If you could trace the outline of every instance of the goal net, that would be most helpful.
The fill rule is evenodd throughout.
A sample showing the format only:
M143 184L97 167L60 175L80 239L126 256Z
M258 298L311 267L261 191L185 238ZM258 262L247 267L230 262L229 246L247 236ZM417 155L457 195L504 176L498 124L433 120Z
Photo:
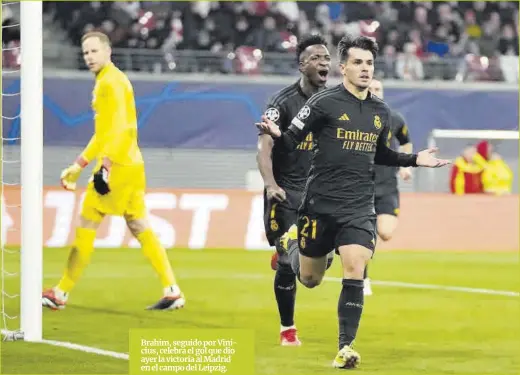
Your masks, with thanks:
M473 146L482 141L488 141L493 147L493 151L499 154L509 166L514 174L513 191L518 193L518 159L519 151L518 147L519 139L519 132L511 130L474 130L452 129L434 129L430 134L428 141L428 147L439 147L439 155L443 158L454 159L462 154L463 150L469 146ZM416 182L420 185L415 188L420 191L441 192L449 192L449 180L450 168L440 168L438 169L421 169L417 171L423 175Z
M18 27L20 34L19 43L2 44L2 79L14 79L16 83L7 88L2 85L2 108L6 107L6 101L15 101L18 105L9 107L19 108L17 113L2 113L1 180L1 230L2 332L4 340L42 341L42 311L41 302L42 280L42 235L43 211L42 202L43 135L42 28L42 1L24 1L22 2L2 2L2 11L17 13L18 22L3 23L2 34ZM12 226L20 228L21 247L18 249L5 247L5 240ZM12 212L18 211L15 218L6 215L6 207ZM5 200L7 190L10 190L9 200ZM12 220L20 220L19 226Z

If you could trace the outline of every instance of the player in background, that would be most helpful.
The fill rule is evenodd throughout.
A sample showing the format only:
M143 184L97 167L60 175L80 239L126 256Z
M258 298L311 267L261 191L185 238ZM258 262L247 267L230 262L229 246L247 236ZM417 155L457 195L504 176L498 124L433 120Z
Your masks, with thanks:
M405 181L409 181L412 176L412 167L402 167L398 168L379 165L374 165L375 177L375 210L377 217L377 232L380 239L386 242L391 239L398 224L399 206L400 199L398 187L397 174ZM392 110L389 133L386 146L394 148L396 141L399 143L399 151L405 153L411 154L413 150L413 145L410 137L409 130L403 117L399 112ZM373 79L369 89L371 93L384 100L384 94L383 85L381 81ZM367 267L364 274L364 295L372 295L372 289Z
M281 237L297 219L297 210L301 200L312 158L313 136L311 132L294 150L287 150L281 142L266 134L259 135L258 142L257 164L264 181L264 220L266 237L271 246L279 247ZM331 63L331 58L324 39L316 34L301 39L296 48L296 55L301 75L298 81L282 89L269 99L265 112L265 116L284 131L288 128L292 119L311 96L325 87ZM287 256L281 255L275 250L271 259L271 266L276 272L274 279L274 290L281 322L280 341L281 345L300 345L294 320L294 314L296 291L296 276L287 261Z
M147 220L147 211L145 205L145 191L146 185L144 163L137 139L137 119L133 88L127 76L112 63L110 41L105 34L98 32L91 32L84 35L81 42L84 60L89 69L95 76L95 85L93 91L92 105L95 115L95 125L94 134L86 147L73 164L64 170L61 175L61 185L68 190L75 190L77 181L83 169L91 162L96 161L93 175L88 184L79 219L79 225L76 229L74 243L70 252L64 275L56 286L43 292L42 305L55 310L64 308L70 293L80 278L82 273L89 263L93 252L97 229L106 215L124 216L129 229L141 245L144 255L148 258L159 278L163 288L163 296L159 301L148 309L168 310L182 308L185 303L185 298L177 283L165 250L152 230Z
M287 234L288 242L281 241L289 256L291 265L300 282L310 289L320 284L326 271L327 253L336 248L341 260L343 271L342 289L338 301L337 310L339 331L338 342L339 351L333 361L333 366L337 368L352 368L358 366L361 357L352 347L356 337L364 306L363 275L366 266L374 254L377 239L374 200L374 180L373 165L443 167L451 161L434 158L433 154L437 149L427 149L415 154L397 153L385 145L390 128L391 109L384 102L369 92L378 46L374 40L363 36L355 38L344 36L337 46L343 80L341 84L324 90L310 98L284 132L264 115L256 126L262 132L280 140L289 149L294 148L312 131L316 145L302 203L299 209L296 232L292 226Z

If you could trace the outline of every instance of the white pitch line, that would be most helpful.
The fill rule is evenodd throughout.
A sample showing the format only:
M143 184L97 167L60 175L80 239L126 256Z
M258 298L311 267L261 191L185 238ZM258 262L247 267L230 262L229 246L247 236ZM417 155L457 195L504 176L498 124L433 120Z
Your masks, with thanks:
M432 284L425 284L396 281L385 281L371 280L372 284L381 286L417 289L447 291L475 294L500 295L501 296L516 297L520 296L519 292L489 289L465 287L444 285ZM242 280L267 279L272 277L266 274L238 274L230 275L219 273L191 273L183 276L182 278L187 280L192 279L210 278L219 279L240 279ZM99 279L116 279L128 277L128 274L108 274L106 275L89 275L88 278ZM325 276L324 281L342 282L340 277L329 277ZM150 278L150 274L134 274L132 278ZM46 274L44 278L59 278L62 274ZM20 277L17 275L5 278Z
M516 297L520 296L520 293L511 291L506 291L486 289L454 286L448 286L429 284L425 284L391 281L379 281L375 280L371 282L375 285L428 290L433 290L450 291L466 293L479 294L498 295ZM129 355L126 353L122 353L83 345L67 342L43 339L40 343L79 351L129 361ZM325 281L341 282L343 278L335 277L324 277ZM247 275L247 277L240 277L243 278L260 278L267 277L267 275ZM9 331L2 329L1 331L3 335L9 333Z
M44 339L40 341L32 342L30 343L43 344L60 347L83 352L93 354L110 357L123 360L129 360L129 354L125 353L116 352L88 346L72 343L68 342ZM1 330L2 335L6 335L12 333L11 331L4 329Z
M374 285L418 289L433 290L450 291L468 293L477 294L481 294L496 295L517 297L520 296L519 292L508 291L494 290L490 289L474 288L454 286L447 286L431 284L423 284L413 283L394 281L380 281L374 280L370 282ZM329 281L335 281L339 282L343 279L336 277L325 277L324 280Z
M63 347L68 349L80 351L88 353L120 359L125 360L129 360L129 354L111 351L83 345L67 342L42 339L41 343L59 347Z

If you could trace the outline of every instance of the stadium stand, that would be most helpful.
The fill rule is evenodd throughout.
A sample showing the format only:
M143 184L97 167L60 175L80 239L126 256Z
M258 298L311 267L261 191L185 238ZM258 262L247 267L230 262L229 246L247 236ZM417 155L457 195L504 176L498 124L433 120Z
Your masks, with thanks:
M326 36L331 45L335 45L345 33L375 37L380 44L382 57L378 60L377 71L381 78L412 80L437 79L467 81L517 81L518 33L518 2L353 2L337 3L288 1L282 2L257 1L253 2L157 2L139 1L117 2L45 2L48 44L60 45L53 64L64 61L65 45L72 51L77 47L81 35L88 30L99 29L109 34L113 42L115 59L125 70L159 72L167 71L248 74L294 74L295 64L292 53L299 37L304 34L319 32ZM19 31L14 28L3 35L4 48L18 44ZM4 68L17 66L16 52L5 51ZM16 17L6 6L3 17L3 25L12 21ZM82 69L77 50L68 54L78 70Z

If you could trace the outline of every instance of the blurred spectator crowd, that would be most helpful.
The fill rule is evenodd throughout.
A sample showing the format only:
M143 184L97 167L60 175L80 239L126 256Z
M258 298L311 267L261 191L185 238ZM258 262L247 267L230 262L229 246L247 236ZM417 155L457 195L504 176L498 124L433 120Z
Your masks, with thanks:
M371 36L379 42L381 54L376 67L379 77L410 80L437 79L467 81L501 81L518 82L518 2L457 1L445 2L416 1L412 2L324 2L288 1L220 2L216 1L168 2L135 1L119 2L75 2L44 2L44 10L66 34L71 44L78 45L81 35L86 31L98 29L110 35L118 62L130 70L161 71L167 70L250 74L259 73L294 74L296 69L293 53L299 37L309 33L322 33L330 43L331 52L335 55L335 46L344 34ZM9 42L4 35L4 46Z
M18 4L2 1L2 64L3 68L17 67L20 63L19 51L20 41L19 14L19 8Z

